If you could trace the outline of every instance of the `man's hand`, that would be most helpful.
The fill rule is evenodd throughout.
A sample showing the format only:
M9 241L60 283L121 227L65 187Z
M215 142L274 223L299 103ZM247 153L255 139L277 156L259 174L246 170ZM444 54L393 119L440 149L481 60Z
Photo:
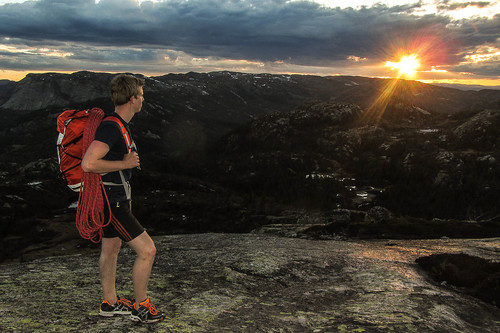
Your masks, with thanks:
M123 162L125 163L126 169L131 169L137 167L141 166L140 165L139 154L138 156L137 152L134 151L125 155L124 156Z

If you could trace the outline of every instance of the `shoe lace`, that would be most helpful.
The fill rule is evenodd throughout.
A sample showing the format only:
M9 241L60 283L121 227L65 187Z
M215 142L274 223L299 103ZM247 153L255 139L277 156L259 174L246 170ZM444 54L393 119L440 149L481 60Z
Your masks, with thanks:
M129 307L132 307L133 305L133 304L130 300L123 298L119 298L117 302L117 303L121 303Z
M156 315L158 313L156 308L155 305L150 302L149 299L144 302L139 304L142 305L148 308L149 312L153 315Z

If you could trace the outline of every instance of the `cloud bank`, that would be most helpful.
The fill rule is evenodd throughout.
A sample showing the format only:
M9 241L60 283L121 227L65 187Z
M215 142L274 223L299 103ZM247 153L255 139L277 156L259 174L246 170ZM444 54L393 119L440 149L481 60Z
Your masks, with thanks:
M494 53L500 49L500 15L459 20L443 14L448 10L458 10L468 6L441 0L438 14L420 15L420 3L393 6L379 5L357 8L332 8L310 1L265 0L261 1L239 0L172 0L159 2L127 0L41 0L0 5L0 68L18 70L63 70L130 71L150 73L217 70L225 68L294 71L348 69L356 74L356 68L369 70L402 52L420 52L427 68L444 68L449 71L466 72L484 77L500 76L500 56ZM482 52L489 56L480 61L472 57ZM475 6L488 6L491 2L474 2Z

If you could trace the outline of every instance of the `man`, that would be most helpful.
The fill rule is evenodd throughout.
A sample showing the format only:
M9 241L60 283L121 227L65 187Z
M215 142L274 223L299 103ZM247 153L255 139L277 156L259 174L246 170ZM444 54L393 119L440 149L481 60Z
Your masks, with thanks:
M84 172L101 173L112 212L111 223L103 229L104 234L102 241L99 268L104 300L101 304L99 314L103 316L130 314L133 321L144 322L156 322L164 319L164 315L158 312L147 296L147 289L151 270L156 252L154 242L131 212L131 206L129 182L131 175L131 169L140 166L139 156L136 151L131 151L126 142L119 125L113 121L107 121L105 117L96 133L94 140L87 149L81 164ZM144 80L131 75L121 74L114 77L110 84L111 98L115 106L115 113L111 115L118 118L130 135L128 124L135 114L140 112L144 100L143 93ZM132 274L135 300L135 304L128 300L117 296L115 287L117 259L123 240L135 250L137 256L133 268Z

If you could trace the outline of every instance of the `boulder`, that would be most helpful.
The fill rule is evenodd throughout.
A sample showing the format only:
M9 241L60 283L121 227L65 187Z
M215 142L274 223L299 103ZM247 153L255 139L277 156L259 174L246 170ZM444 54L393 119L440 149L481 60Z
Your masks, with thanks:
M393 215L387 208L382 207L378 206L374 206L368 210L364 219L368 222L378 223L387 222L392 219Z

